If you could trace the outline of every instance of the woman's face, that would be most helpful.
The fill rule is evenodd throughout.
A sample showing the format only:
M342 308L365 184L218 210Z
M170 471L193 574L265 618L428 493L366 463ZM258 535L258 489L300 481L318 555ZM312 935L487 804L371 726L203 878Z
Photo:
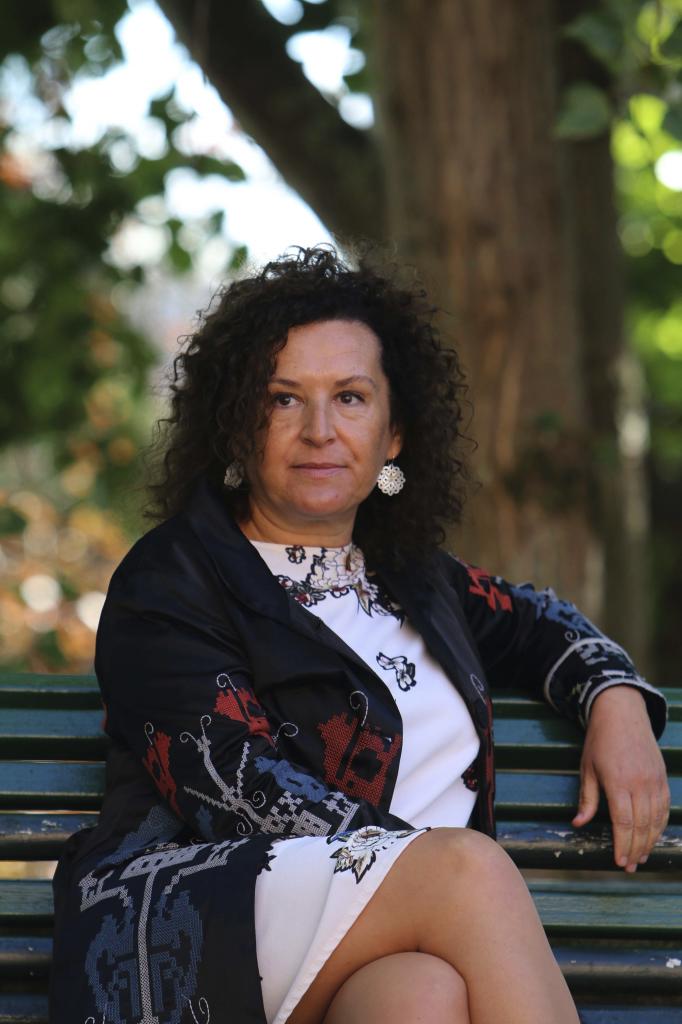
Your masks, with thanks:
M386 460L397 455L401 446L400 432L391 421L389 384L381 365L381 344L372 330L361 321L329 320L292 328L278 356L269 387L269 422L259 443L260 451L245 466L250 486L250 517L241 527L252 539L331 546L343 545L350 540L357 507L369 495Z

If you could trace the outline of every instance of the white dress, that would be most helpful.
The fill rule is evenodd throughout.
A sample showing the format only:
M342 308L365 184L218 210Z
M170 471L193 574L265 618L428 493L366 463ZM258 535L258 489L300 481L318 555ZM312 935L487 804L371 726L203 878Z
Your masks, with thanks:
M402 716L403 736L398 775L390 810L416 829L438 826L466 826L477 796L468 772L478 753L479 741L465 704L397 605L367 575L362 551L353 544L337 549L252 542L270 570L295 599L308 607L369 665L388 687ZM267 1024L283 1024L403 850L420 832L390 832L372 826L329 837L298 837L275 842L269 869L258 876L255 897L257 952Z

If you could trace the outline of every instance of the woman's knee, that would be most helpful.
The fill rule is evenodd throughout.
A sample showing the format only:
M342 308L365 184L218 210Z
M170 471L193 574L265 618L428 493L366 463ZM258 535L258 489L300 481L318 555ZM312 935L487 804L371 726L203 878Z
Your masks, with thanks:
M417 857L422 859L424 871L435 872L431 877L437 878L439 882L450 879L460 882L468 878L479 876L483 879L494 875L511 873L516 874L517 870L508 855L496 841L485 835L468 828L454 828L444 827L432 829L420 839L420 844L413 844Z
M439 957L419 952L405 952L382 957L365 965L349 977L337 991L322 1024L344 1024L370 1018L378 1024L400 1020L406 1024L415 1024L422 1021L434 1024L469 1024L467 989L461 975L448 963Z

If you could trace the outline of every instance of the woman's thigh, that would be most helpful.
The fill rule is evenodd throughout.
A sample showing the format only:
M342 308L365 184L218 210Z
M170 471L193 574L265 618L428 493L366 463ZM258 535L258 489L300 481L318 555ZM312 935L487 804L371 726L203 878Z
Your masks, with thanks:
M463 979L453 967L440 958L427 953L414 952L394 954L375 960L356 971L340 988L334 997L322 1024L356 1024L360 1021L370 1020L378 1024L463 1024L470 1024L467 990Z
M320 1024L333 998L347 980L364 966L386 956L419 951L419 935L418 904L429 885L438 884L439 870L434 878L434 867L440 865L444 870L449 860L456 860L458 848L491 841L467 829L450 829L438 828L415 838L398 858L362 912L326 962L288 1019L287 1024ZM451 870L457 871L454 862Z

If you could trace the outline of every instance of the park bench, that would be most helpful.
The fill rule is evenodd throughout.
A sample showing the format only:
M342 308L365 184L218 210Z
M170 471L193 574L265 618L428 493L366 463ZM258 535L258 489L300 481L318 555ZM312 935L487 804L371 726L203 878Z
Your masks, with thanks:
M516 692L503 693L495 699L499 839L525 874L558 960L587 1024L670 1024L682 1022L682 690L667 690L671 717L661 743L671 777L673 804L670 826L645 865L633 877L613 868L607 817L577 833L570 825L577 799L577 774L581 736L578 728L556 717L550 708ZM94 676L0 675L0 861L53 861L69 833L94 823L103 791L106 742L100 730L101 706ZM36 1024L47 1021L47 987L51 956L52 894L49 879L0 879L0 1024Z

